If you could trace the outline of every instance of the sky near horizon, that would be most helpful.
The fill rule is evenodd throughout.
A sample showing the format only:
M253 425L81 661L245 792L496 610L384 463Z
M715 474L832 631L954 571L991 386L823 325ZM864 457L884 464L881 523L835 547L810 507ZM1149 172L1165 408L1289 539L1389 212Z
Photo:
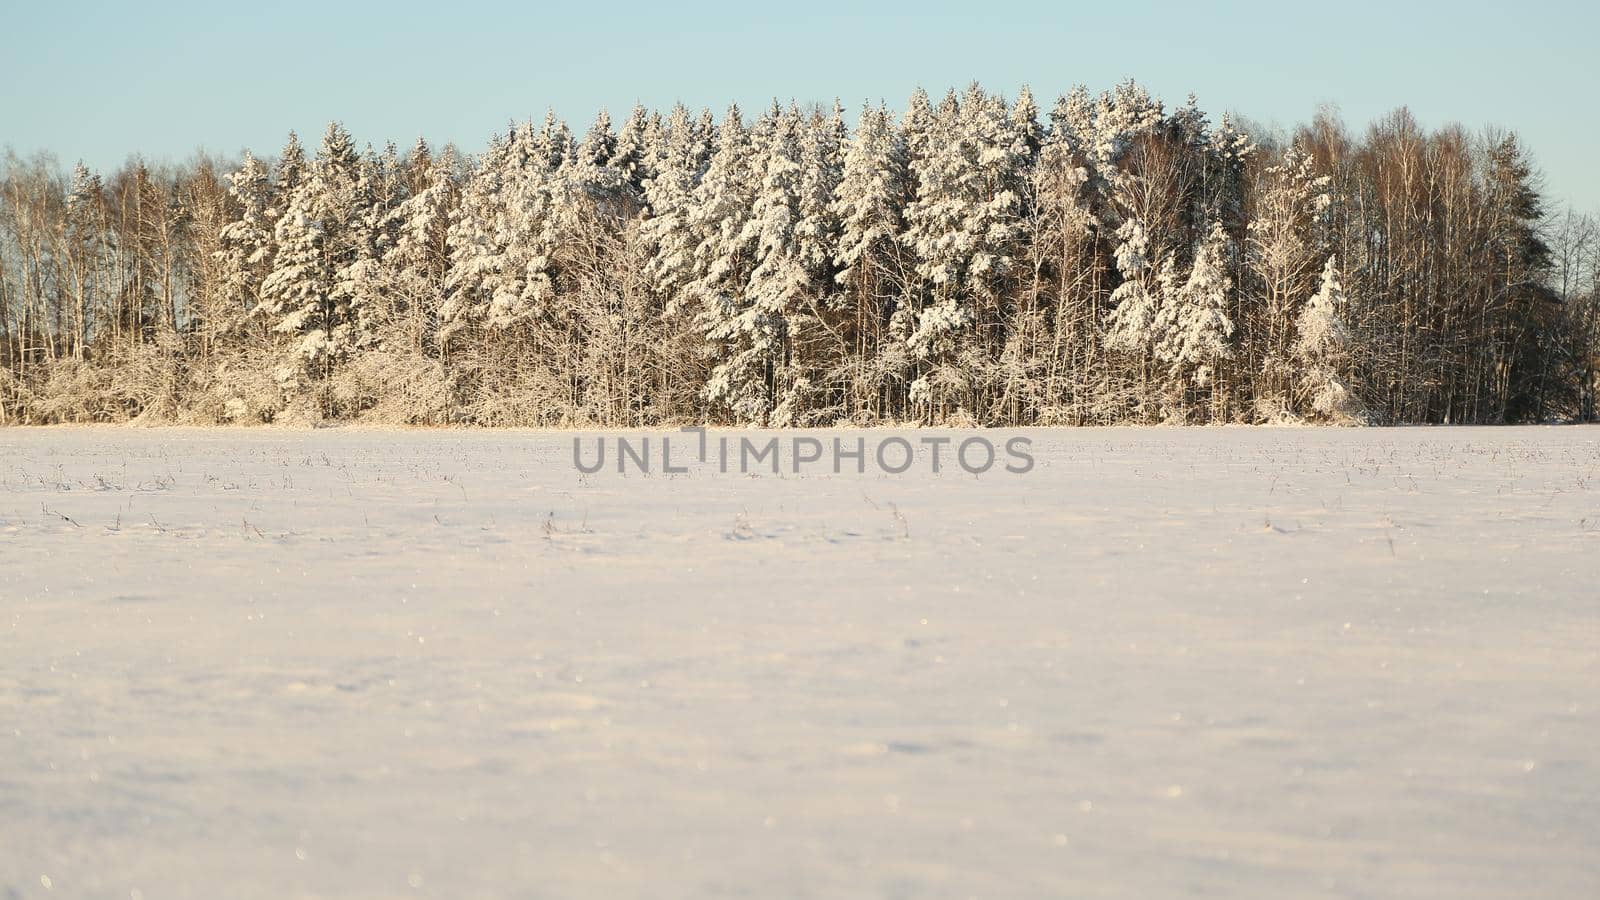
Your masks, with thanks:
M1595 36L1600 32L1600 7L1575 0L1530 0L1517 4L1350 1L1328 10L1289 3L1240 2L1218 11L1171 0L1129 0L1120 4L884 2L867 11L833 0L809 0L768 11L738 2L568 4L544 9L508 0L310 2L299 0L245 6L183 0L146 4L93 0L67 5L35 2L7 14L0 35L0 144L28 155L42 150L107 171L137 152L152 160L183 160L199 149L230 157L245 149L274 156L291 128L312 144L330 119L343 120L359 142L409 144L419 135L475 153L511 119L540 118L550 106L580 133L603 106L619 121L636 101L663 110L676 101L721 112L730 100L757 109L774 97L808 103L884 101L897 110L918 84L937 94L973 80L1009 94L1028 83L1043 105L1078 82L1098 91L1133 76L1172 105L1194 92L1213 119L1230 110L1268 127L1289 128L1331 103L1354 130L1403 104L1428 128L1456 121L1474 129L1493 124L1519 132L1544 174L1551 204L1600 212L1600 178L1592 158L1600 140L1600 119L1591 112L1600 89Z

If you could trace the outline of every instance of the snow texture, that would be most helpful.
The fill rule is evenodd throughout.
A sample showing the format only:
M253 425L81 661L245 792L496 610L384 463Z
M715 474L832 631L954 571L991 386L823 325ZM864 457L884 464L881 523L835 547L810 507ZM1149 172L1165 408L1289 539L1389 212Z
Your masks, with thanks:
M1038 467L1028 475L931 473L925 461L904 475L578 475L568 433L16 429L0 433L0 898L573 897L1594 897L1600 894L1600 602L1600 431L1575 428L1029 430Z

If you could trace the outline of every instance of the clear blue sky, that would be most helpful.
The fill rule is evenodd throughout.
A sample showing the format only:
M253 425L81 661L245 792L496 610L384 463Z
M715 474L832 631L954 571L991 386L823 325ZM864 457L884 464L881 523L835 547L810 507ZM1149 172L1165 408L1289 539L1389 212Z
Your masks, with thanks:
M1334 103L1355 128L1398 105L1407 104L1425 125L1496 123L1522 133L1544 171L1552 198L1600 211L1600 118L1594 111L1600 92L1600 12L1593 0L1523 0L1513 3L1442 2L1238 3L1221 13L1191 2L998 3L885 2L869 13L829 0L797 0L784 12L759 12L753 2L648 3L602 0L540 11L533 4L476 0L336 0L241 3L18 0L0 28L0 141L26 154L43 149L109 169L135 151L155 159L182 159L196 149L274 153L291 127L314 140L329 119L342 119L362 142L407 144L418 134L474 152L510 118L540 117L548 105L581 130L602 105L620 119L636 100L664 108L676 100L720 111L731 98L753 108L774 96L805 101L884 99L897 109L918 83L935 92L973 80L1009 92L1028 82L1042 102L1081 81L1097 91L1131 75L1173 104L1193 91L1213 115L1230 109L1284 127L1309 118L1320 103Z

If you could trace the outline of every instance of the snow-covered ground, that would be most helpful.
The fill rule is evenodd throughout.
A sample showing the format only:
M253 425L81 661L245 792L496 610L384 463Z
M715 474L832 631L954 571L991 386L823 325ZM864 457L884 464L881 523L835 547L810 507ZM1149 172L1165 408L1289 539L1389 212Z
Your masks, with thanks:
M1600 883L1600 429L1030 430L1037 467L1027 475L913 469L905 475L578 475L568 435L543 433L52 429L0 431L0 898L640 897L1440 897L1596 898Z

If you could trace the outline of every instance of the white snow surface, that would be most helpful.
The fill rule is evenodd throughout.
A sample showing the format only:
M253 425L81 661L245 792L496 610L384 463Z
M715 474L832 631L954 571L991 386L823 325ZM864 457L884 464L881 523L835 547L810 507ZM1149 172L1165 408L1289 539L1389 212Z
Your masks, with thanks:
M1032 473L780 476L577 474L566 433L80 429L0 430L0 898L521 898L1600 897L1600 429L1578 428L1028 430L1039 465Z

